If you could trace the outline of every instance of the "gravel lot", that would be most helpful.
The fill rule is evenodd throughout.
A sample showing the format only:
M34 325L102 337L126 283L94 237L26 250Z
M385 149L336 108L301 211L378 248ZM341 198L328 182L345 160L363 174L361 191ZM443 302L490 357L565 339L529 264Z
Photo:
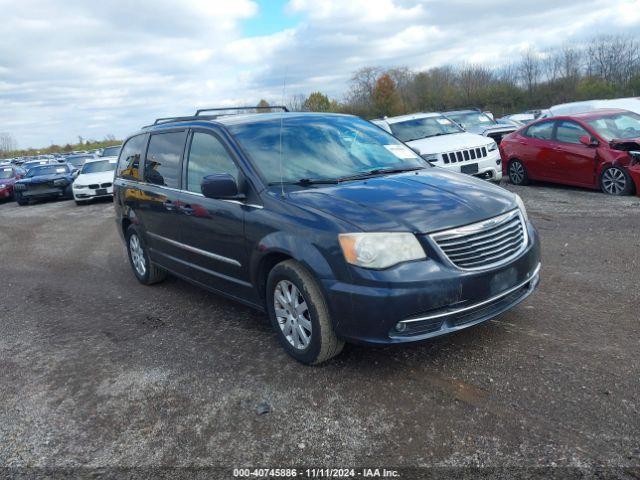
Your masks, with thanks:
M321 367L305 367L288 358L262 315L173 278L152 288L139 285L132 274L113 222L113 207L108 201L79 208L70 200L19 207L14 203L0 204L0 305L0 465L64 467L191 466L428 466L640 466L640 197L612 198L597 192L544 185L512 189L521 194L541 235L543 250L542 282L537 293L515 309L476 328L423 344L384 348L346 347L343 355ZM259 416L256 408L265 401L271 411Z

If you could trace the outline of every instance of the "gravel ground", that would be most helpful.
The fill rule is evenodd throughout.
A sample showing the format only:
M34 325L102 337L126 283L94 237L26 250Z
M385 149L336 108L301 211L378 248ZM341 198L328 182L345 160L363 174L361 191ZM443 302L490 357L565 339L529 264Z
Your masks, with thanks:
M114 225L112 204L103 202L80 207L67 200L20 207L13 203L0 204L0 318L0 465L7 467L217 467L314 465L318 466L559 467L638 467L640 463L640 275L640 197L612 198L597 192L544 185L518 188L541 235L543 246L542 282L537 292L515 309L483 325L444 338L409 346L378 348L347 346L341 356L320 367L304 367L287 357L262 314L172 278L152 288L136 283Z

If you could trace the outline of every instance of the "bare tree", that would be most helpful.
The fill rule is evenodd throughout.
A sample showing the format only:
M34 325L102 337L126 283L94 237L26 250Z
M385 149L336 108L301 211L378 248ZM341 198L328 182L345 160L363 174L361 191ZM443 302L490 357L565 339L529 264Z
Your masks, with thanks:
M302 94L296 94L289 97L285 103L285 105L290 111L297 112L304 111L304 105L306 97Z
M640 43L634 38L623 36L616 36L609 35L597 37L591 42L587 48L588 58L588 73L592 76L600 77L610 84L621 85L628 82L631 78L639 69L640 57Z
M478 103L481 101L480 96L480 92L488 87L494 80L494 74L489 68L481 65L465 65L458 70L458 83L461 89L464 98L467 104Z
M538 83L541 75L541 69L540 60L535 50L529 48L522 56L519 66L519 71L521 80L529 93L531 93Z

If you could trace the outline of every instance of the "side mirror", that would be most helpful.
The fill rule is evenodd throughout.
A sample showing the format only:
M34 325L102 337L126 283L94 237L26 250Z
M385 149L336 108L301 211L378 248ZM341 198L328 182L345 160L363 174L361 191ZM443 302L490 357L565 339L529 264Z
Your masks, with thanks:
M217 199L229 199L240 200L245 198L245 195L239 192L238 185L235 178L231 175L227 173L222 173L205 176L201 183L201 190L203 195L208 198Z
M582 135L579 139L580 143L581 143L586 146L597 146L599 142L588 135Z
M72 173L73 178L77 178L80 172L80 170L74 170Z

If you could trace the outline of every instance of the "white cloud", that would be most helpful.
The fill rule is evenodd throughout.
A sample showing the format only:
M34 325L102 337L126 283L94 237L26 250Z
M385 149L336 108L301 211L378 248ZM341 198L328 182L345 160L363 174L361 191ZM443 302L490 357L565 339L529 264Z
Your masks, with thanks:
M196 107L253 103L262 98L280 102L285 72L288 93L293 94L320 90L340 97L353 71L363 66L406 66L417 68L470 61L492 64L508 61L532 45L540 49L574 39L582 39L597 33L637 32L640 25L640 0L540 1L526 3L503 0L449 0L290 0L282 15L292 15L299 23L268 35L249 37L243 36L243 21L254 19L271 4L249 0L219 1L206 0L172 1L115 0L107 2L88 2L84 0L0 0L3 24L0 46L0 130L14 133L22 147L72 141L78 136L100 138L109 133L122 137L159 116L191 113Z

